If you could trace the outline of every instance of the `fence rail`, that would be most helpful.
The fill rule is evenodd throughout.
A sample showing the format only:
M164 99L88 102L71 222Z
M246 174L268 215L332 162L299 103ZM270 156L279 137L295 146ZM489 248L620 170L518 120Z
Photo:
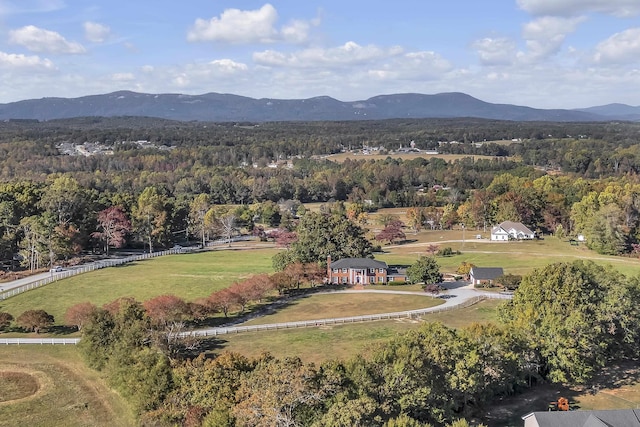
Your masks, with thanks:
M24 345L28 344L53 345L77 345L81 338L0 338L0 345Z
M294 329L325 326L330 325L340 325L382 320L402 319L404 318L413 319L424 315L454 310L471 306L485 299L510 299L511 295L497 294L483 294L463 301L459 304L400 312L384 313L378 314L304 321L268 324L245 326L233 326L191 331L179 334L183 337L193 336L198 337L206 337L247 332ZM0 345L20 345L29 344L52 345L77 345L81 338L0 338Z
M6 290L0 293L0 301L33 289L38 288L57 281L63 279L103 268L116 266L132 262L168 255L176 254L185 252L186 248L177 248L163 251L148 253L121 258L98 261L70 270L65 270L60 272L54 273L49 277L31 282L21 286Z
M500 294L484 294L465 300L458 304L439 307L433 307L408 311L356 316L315 320L268 324L243 326L232 326L190 331L183 334L185 336L191 336L202 337L272 330L278 330L317 327L333 325L339 325L372 321L384 320L401 319L405 318L412 319L428 314L448 311L468 307L477 303L485 299L510 299L512 296Z

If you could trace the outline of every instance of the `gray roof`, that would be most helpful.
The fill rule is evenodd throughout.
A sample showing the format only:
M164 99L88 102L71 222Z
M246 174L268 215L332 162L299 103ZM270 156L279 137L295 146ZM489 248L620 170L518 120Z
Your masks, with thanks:
M530 234L534 234L534 232L520 222L505 221L501 223L495 228L500 227L502 228L506 231L510 231L508 230L512 229L516 230L516 233Z
M640 427L640 409L630 409L628 410L607 410L585 411L581 410L575 411L534 412L522 417L524 419L534 416L539 427Z
M354 268L358 269L381 268L388 269L387 263L368 258L345 258L331 263L331 268Z
M481 280L492 280L498 277L504 275L502 267L477 267L473 266L469 274L472 275L474 279Z

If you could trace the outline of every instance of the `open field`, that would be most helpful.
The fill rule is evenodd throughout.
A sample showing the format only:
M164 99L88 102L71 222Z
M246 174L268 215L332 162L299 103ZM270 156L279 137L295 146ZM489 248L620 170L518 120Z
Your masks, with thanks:
M89 300L98 306L124 296L130 296L142 301L158 295L171 293L189 300L203 297L236 281L255 273L272 272L271 259L278 249L247 249L243 250L218 250L201 253L169 256L97 271L73 277L8 299L0 304L0 310L9 312L16 317L27 309L43 309L55 316L57 325L62 324L65 311L69 306ZM516 242L492 242L485 238L476 240L475 235L484 233L466 230L464 238L461 230L441 231L423 231L407 234L407 243L399 245L382 245L383 253L376 254L376 258L393 265L411 265L420 255L428 255L427 248L433 244L441 248L450 247L454 250L460 250L463 254L437 258L443 272L452 274L464 260L479 266L502 266L506 273L525 274L536 268L560 261L571 261L579 259L590 259L602 264L607 264L628 275L637 275L640 271L640 260L633 258L602 256L588 250L583 246L574 246L553 237L547 237L543 240ZM396 209L389 211L400 216L404 210Z
M89 301L99 306L121 297L133 297L141 301L163 294L174 294L189 301L201 297L208 296L214 291L228 286L236 280L240 280L256 273L272 272L271 258L277 251L273 249L260 249L258 250L218 250L192 254L172 255L100 270L72 277L19 295L2 302L0 308L16 317L27 309L43 309L54 316L58 325L62 324L64 315L68 307L78 303Z
M383 160L389 157L395 159L410 160L418 158L423 158L427 159L436 158L442 159L449 162L466 158L483 159L493 159L493 156L469 155L464 154L460 155L456 154L439 154L417 153L406 153L384 154L368 154L368 155L352 153L338 153L340 154L335 154L324 157L328 160L340 163L344 162L346 159L357 160Z
M446 257L437 257L443 272L453 272L464 261L483 267L503 267L506 273L525 274L536 268L542 267L555 262L569 262L581 259L588 259L603 265L610 265L624 274L633 275L640 273L640 260L636 258L617 257L601 255L589 250L583 245L575 246L551 236L547 236L542 240L505 242L491 242L488 238L488 234L477 231L467 230L463 239L462 230L440 231L421 231L416 234L408 233L407 238L408 243L399 245L382 245L383 254L376 254L376 258L391 264L412 264L419 256L429 255L426 251L429 245L436 245L440 248L451 247L454 251L458 250L463 254ZM482 235L484 239L475 239L476 234Z
M443 304L444 300L426 296L423 292L420 296L385 294L349 294L341 293L339 294L331 294L311 295L293 300L285 307L280 308L275 313L243 323L243 325L260 324L267 324L308 320L317 320L321 319L405 311L431 307Z
M214 352L233 351L249 356L257 356L266 351L277 357L299 356L303 361L318 363L333 359L347 359L357 354L364 354L372 344L385 341L397 334L419 327L423 321L417 320L402 319L398 320L358 323L341 326L331 326L316 328L259 332L234 335L226 335L215 340L216 346ZM472 306L443 313L429 314L423 317L424 321L442 321L448 326L463 327L471 324L491 321L495 316L495 308L499 303L495 301L483 301Z
M86 367L75 346L2 346L0 350L0 426L15 427L26 426L30 427L119 426L136 426L134 417L124 400L107 386L97 373Z

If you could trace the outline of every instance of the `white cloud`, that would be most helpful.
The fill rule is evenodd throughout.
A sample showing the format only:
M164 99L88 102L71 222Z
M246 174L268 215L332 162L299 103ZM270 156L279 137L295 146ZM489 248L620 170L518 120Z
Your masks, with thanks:
M111 75L111 80L115 82L130 82L135 80L135 75L132 73L115 73Z
M599 12L620 17L630 17L640 14L640 1L636 0L517 0L518 6L525 11L538 16L575 16L590 12Z
M278 18L277 10L271 4L266 4L258 10L243 11L238 9L227 9L219 17L214 17L209 20L201 19L197 19L194 25L189 32L187 37L189 41L217 41L233 43L269 42L273 41L277 34L277 32L274 26Z
M385 49L373 45L361 46L351 40L343 45L333 48L311 48L288 54L270 50L253 53L253 59L257 64L266 66L285 67L307 68L341 66L369 63L397 55L402 54L402 49L398 47L394 47Z
M24 68L51 70L55 69L54 64L48 59L42 59L38 56L28 56L21 54L9 54L4 52L0 52L0 68L15 68L26 69Z
M229 59L222 59L220 60L215 60L210 62L209 65L213 68L222 73L229 74L234 74L240 72L244 72L248 70L248 66L243 63L239 63Z
M87 51L80 43L67 41L63 36L56 32L39 28L32 25L9 31L9 41L14 44L21 45L34 52L46 52L60 54L81 54Z
M391 79L421 81L426 80L431 80L442 76L453 69L452 64L437 53L430 51L422 51L418 52L410 52L405 54L392 57L391 60L377 67L368 70L368 76L382 80L389 80Z
M28 2L23 0L14 1L4 0L0 2L0 15L37 13L48 13L66 8L65 2L61 0L37 0Z
M526 61L536 61L547 58L559 52L567 35L575 31L580 22L584 21L585 17L563 18L559 17L545 16L525 24L523 28L523 37L526 41L528 51L524 53L520 53L520 58Z
M102 43L107 40L111 33L110 27L96 22L87 21L83 25L85 32L85 38L90 41L96 43Z
M514 41L507 38L495 38L487 37L476 41L471 45L476 51L482 64L490 66L499 65L506 65L512 63L515 57L516 51L516 45Z
M318 19L309 21L295 20L279 29L275 26L279 18L277 11L272 5L267 3L259 9L253 10L225 9L220 16L209 19L197 19L186 35L189 42L202 42L206 41L223 42L235 44L256 43L273 43L279 41L294 43L303 43L308 40L310 29L320 23Z
M611 63L631 63L638 62L640 55L640 28L632 28L613 35L596 46L594 57L595 62L604 64Z

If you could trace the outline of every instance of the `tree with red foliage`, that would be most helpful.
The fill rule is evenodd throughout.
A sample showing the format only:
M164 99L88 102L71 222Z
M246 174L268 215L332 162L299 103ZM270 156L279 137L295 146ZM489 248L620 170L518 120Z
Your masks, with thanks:
M124 305L134 305L139 303L135 298L129 297L122 297L108 303L104 304L102 308L113 316L117 315L120 310L120 307Z
M274 240L279 247L284 247L288 249L297 239L297 235L295 232L280 228L280 229L273 230L266 234L266 237Z
M274 289L274 285L271 279L268 274L260 274L258 275L254 275L240 283L241 287L243 293L247 294L248 299L251 301L260 301L270 290Z
M126 214L120 206L113 206L98 212L98 227L99 231L92 233L92 237L99 239L104 242L104 251L108 255L110 247L119 248L123 246L126 240L126 236L132 229L131 223Z
M54 323L54 317L43 310L27 310L20 315L16 320L17 324L23 328L36 333L39 333L41 329L46 328Z
M215 292L210 295L208 299L209 305L212 308L222 311L225 317L228 317L228 313L233 307L237 305L237 297L233 291L229 287Z
M395 222L388 225L379 233L375 237L376 240L381 241L388 241L390 245L397 240L405 239L406 237L405 233L402 230L402 226Z
M76 304L68 308L66 312L64 317L66 325L70 326L74 326L80 331L97 309L95 305L89 302L85 302Z
M291 276L283 271L275 273L271 275L271 281L273 282L275 289L277 289L279 294L282 295L285 290L295 287L295 283L292 279Z
M161 295L146 301L143 304L147 314L154 324L159 325L166 325L172 322L178 322L184 320L188 314L188 306L184 300L174 295L167 294L165 295Z

